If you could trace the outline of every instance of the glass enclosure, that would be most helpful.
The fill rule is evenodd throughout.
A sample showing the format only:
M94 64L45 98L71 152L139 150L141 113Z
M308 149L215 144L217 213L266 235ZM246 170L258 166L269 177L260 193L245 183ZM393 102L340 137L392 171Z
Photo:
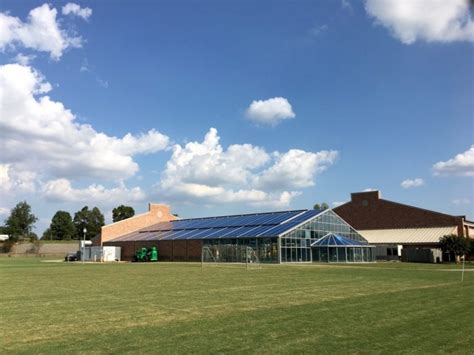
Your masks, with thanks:
M370 262L375 261L375 248L369 245L364 238L331 210L327 210L309 220L302 225L280 237L228 238L203 239L203 246L208 247L214 259L218 262L245 262L246 254L246 247L252 247L261 263L296 262ZM328 245L315 245L320 242L325 238L329 238Z
M281 237L281 262L370 262L375 260L375 253L372 246L369 246L364 238L341 218L331 210L327 210L309 221ZM352 240L355 245L315 247L310 247L313 243L330 234L331 234Z
M278 242L277 238L234 238L232 239L217 239L203 240L203 245L209 248L217 262L245 262L246 254L246 246L250 247L255 250L260 263L279 263L278 254Z

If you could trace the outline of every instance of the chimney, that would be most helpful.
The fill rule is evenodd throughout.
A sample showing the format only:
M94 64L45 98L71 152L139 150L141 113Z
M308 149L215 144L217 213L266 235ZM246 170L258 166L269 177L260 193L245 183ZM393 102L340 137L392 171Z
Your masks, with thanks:
M380 191L376 190L372 191L367 191L363 192L351 193L351 202L355 203L356 204L364 206L368 206L371 202L375 202L381 198L381 196Z

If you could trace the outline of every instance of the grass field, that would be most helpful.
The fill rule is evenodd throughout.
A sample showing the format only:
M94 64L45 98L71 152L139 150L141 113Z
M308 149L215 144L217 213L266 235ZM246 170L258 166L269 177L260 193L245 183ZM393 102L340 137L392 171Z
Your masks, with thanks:
M201 270L200 264L180 263L132 264L73 264L46 262L33 258L0 258L1 295L0 300L0 353L121 353L125 352L172 353L386 353L424 353L441 352L474 353L474 269L468 265L464 283L460 282L459 265L441 265L380 263L371 265L269 265L257 270L247 270L240 265L208 266Z

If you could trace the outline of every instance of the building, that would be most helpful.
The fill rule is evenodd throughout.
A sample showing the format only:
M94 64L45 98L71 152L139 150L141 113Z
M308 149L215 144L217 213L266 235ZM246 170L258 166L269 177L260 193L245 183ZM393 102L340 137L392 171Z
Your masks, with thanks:
M474 237L474 222L467 221L465 216L454 216L382 199L379 191L366 192L352 193L350 201L335 208L335 212L357 230L371 244L377 246L376 253L378 259L398 259L404 255L416 255L412 250L408 253L407 249L433 249L433 254L439 253L439 239L448 234L454 234L465 237Z
M200 261L204 250L209 251L218 262L244 262L249 248L257 257L260 262L276 263L287 262L371 262L375 260L375 251L359 233L331 210L320 211L312 210L298 210L188 219L177 219L171 214L168 206L151 204L149 212L103 227L99 243L103 245L121 247L123 260L131 260L137 249L144 247L158 247L159 260L180 261Z

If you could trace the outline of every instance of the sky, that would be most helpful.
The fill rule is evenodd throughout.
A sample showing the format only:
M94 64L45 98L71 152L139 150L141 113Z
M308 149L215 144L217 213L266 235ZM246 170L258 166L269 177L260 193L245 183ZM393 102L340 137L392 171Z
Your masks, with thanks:
M98 206L110 223L112 209L121 204L133 206L137 213L146 212L148 202L167 203L181 218L264 211L311 208L315 202L327 202L332 208L350 199L350 193L378 188L385 199L474 219L474 51L474 12L464 0L443 1L439 0L223 1L20 1L0 0L0 224L19 201L27 200L38 219L35 231L41 235L56 211L65 210L72 214L84 206Z

